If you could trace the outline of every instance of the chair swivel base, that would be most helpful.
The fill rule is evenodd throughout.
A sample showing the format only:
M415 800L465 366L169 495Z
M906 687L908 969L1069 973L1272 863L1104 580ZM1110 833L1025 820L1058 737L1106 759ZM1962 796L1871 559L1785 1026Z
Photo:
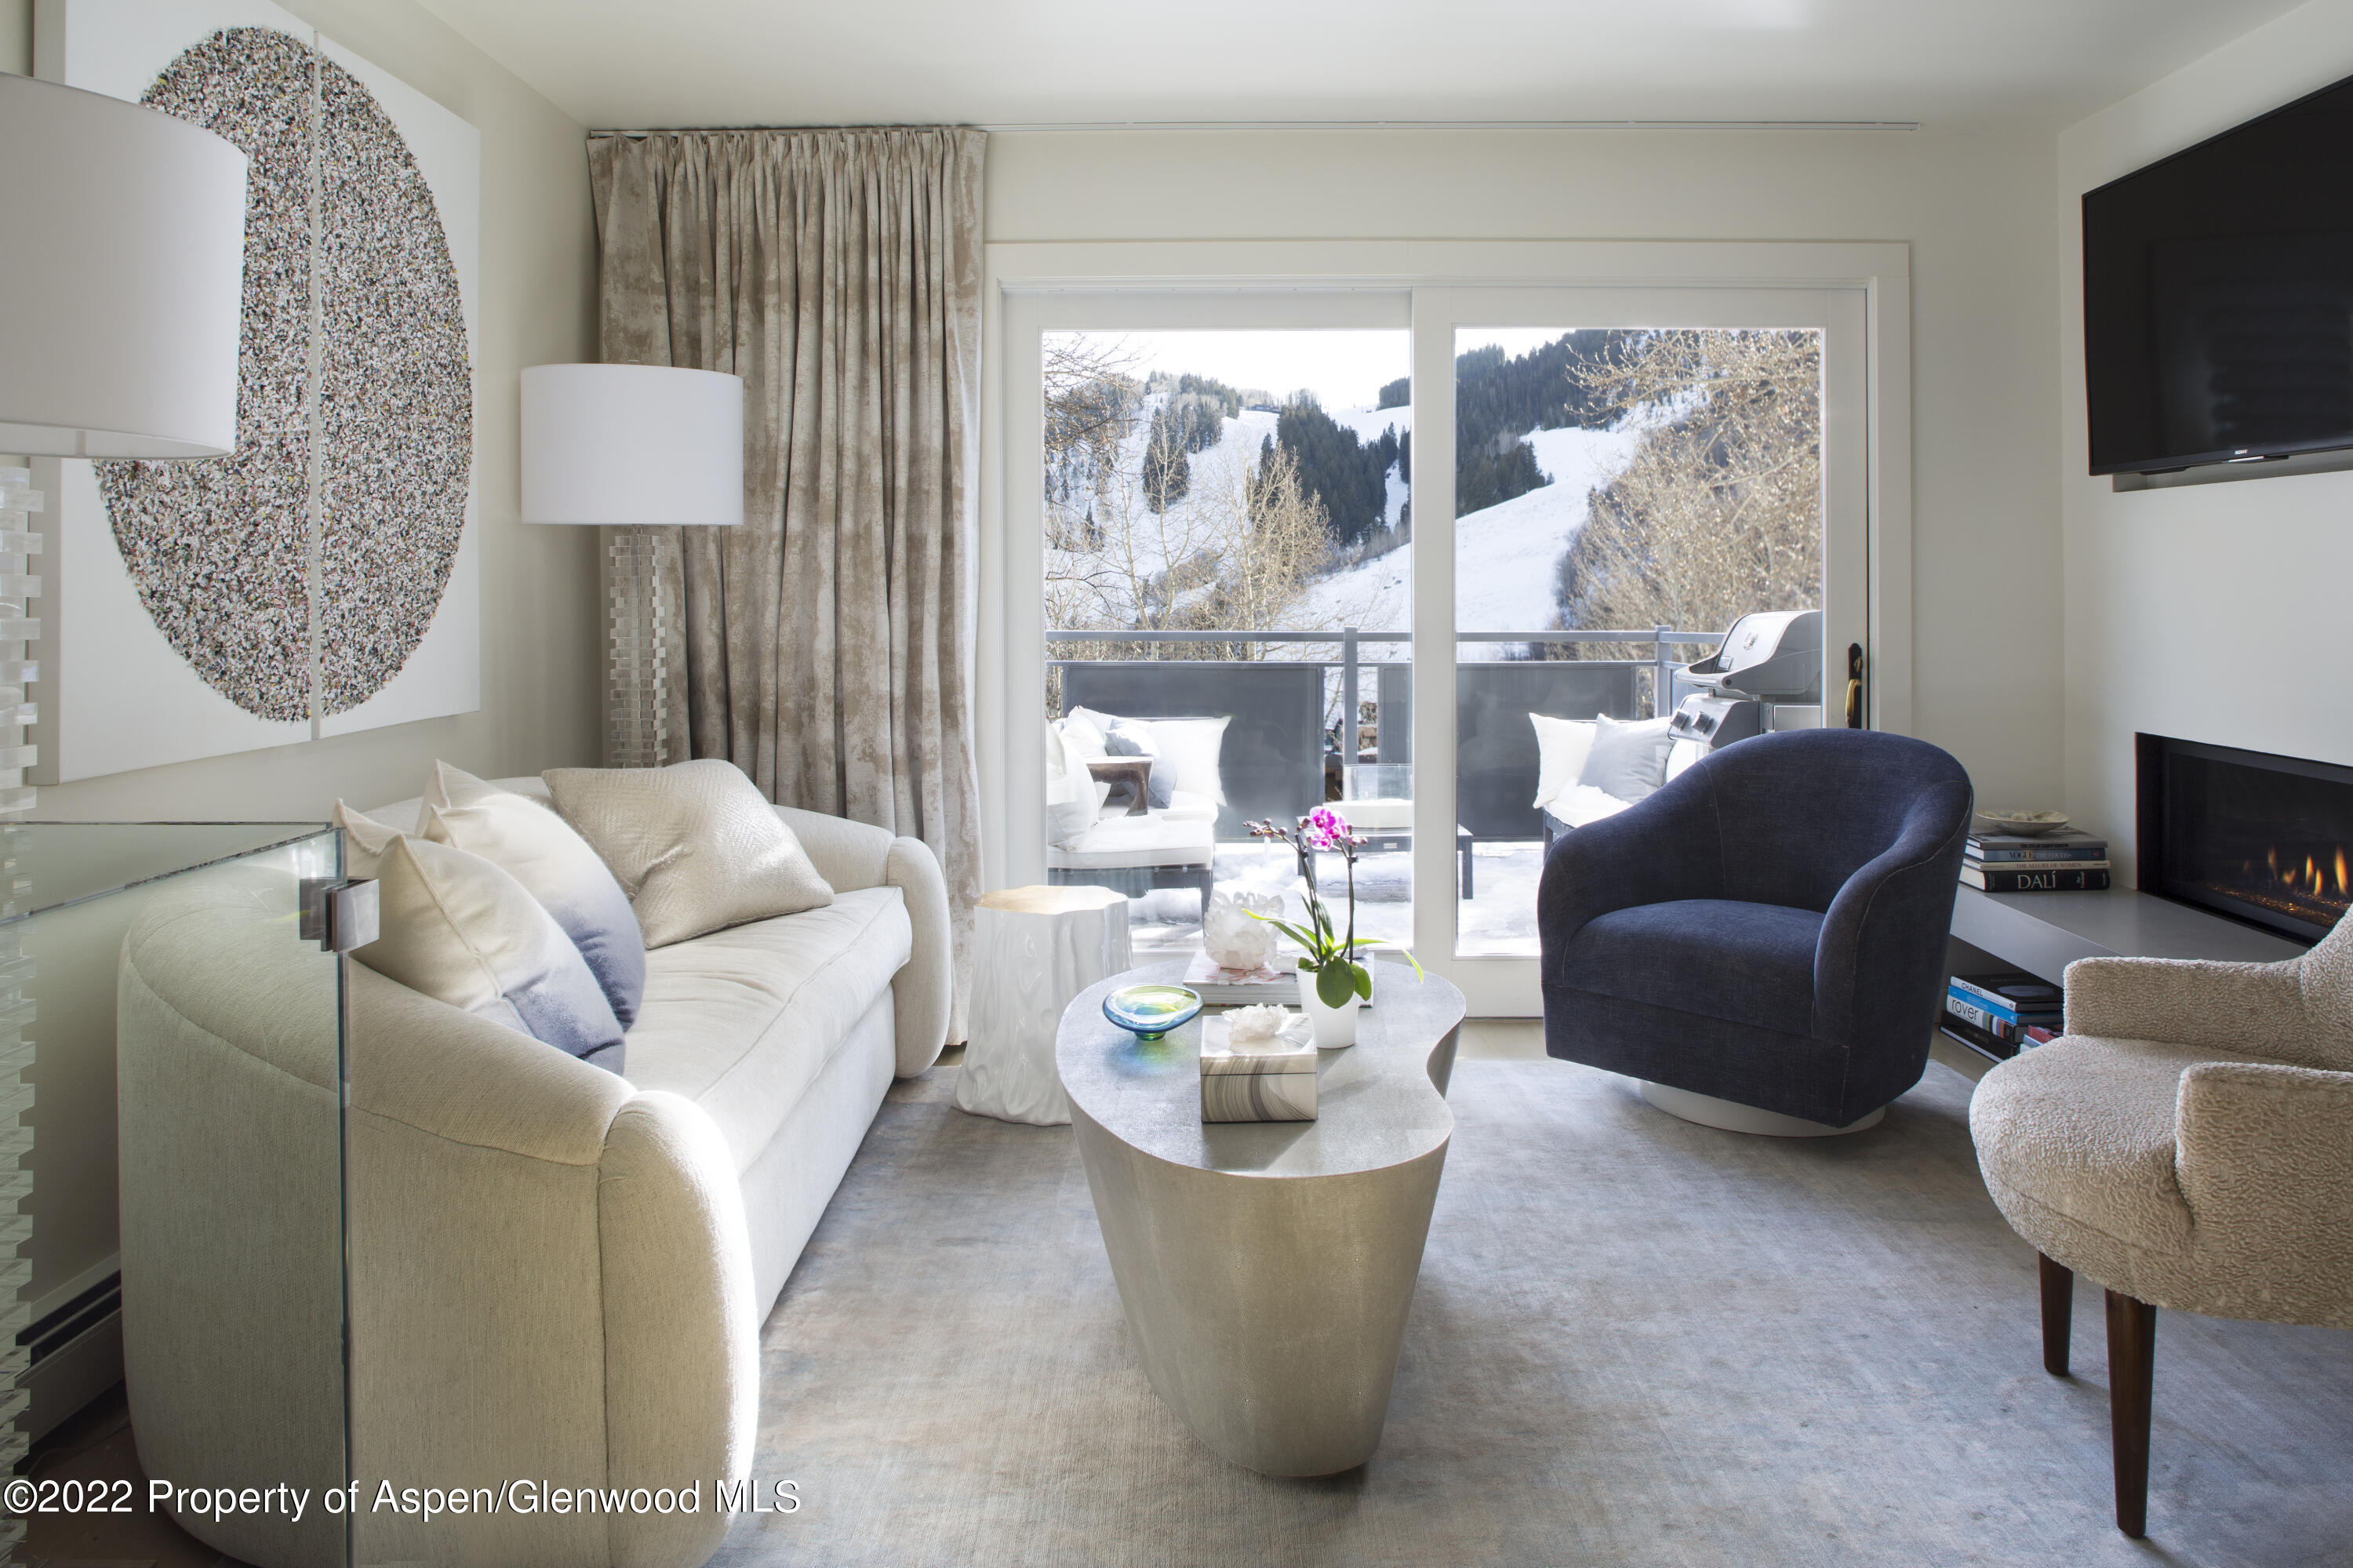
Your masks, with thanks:
M1884 1116L1884 1106L1841 1128L1776 1113L1641 1079L1639 1086L1641 1097L1652 1107L1679 1118L1703 1126L1747 1134L1786 1138L1835 1136L1862 1131L1877 1125Z

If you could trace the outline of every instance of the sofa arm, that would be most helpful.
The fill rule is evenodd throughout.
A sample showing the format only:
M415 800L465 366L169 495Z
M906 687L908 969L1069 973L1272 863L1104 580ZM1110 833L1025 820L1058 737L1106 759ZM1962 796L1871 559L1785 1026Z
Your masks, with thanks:
M710 1118L681 1096L647 1092L622 1107L607 1133L598 1169L598 1224L603 1290L607 1484L617 1489L703 1488L701 1516L623 1513L610 1520L609 1550L616 1564L701 1564L721 1547L732 1520L707 1492L717 1480L742 1480L749 1472L756 1437L759 1381L756 1308L741 1192L731 1153Z
M935 1063L947 1037L954 989L952 931L944 879L935 854L917 838L895 836L887 829L797 808L776 806L776 814L797 836L818 871L837 892L889 886L900 889L913 930L913 955L892 980L896 1036L896 1075L903 1079L918 1075Z
M622 1079L353 965L349 971L353 1071L350 1161L353 1472L365 1480L431 1476L437 1484L482 1486L526 1476L560 1487L703 1484L703 1513L608 1520L570 1514L362 1515L359 1545L368 1561L701 1563L715 1549L726 1521L710 1513L712 1479L742 1474L750 1451L745 1415L756 1378L748 1247L731 1161L702 1111L667 1096L639 1096Z
M2308 1027L2295 962L2268 964L2109 957L2078 959L2064 970L2064 1029L2067 1033L2216 1047L2274 1058L2296 1055L2295 1042Z
M951 912L943 871L931 849L918 839L902 836L892 843L886 862L886 883L901 890L913 930L912 954L892 980L896 1030L896 1075L902 1079L918 1075L937 1061L950 1028L955 979Z
M2190 1065L2182 1075L2177 1100L2177 1176L2202 1250L2220 1254L2218 1273L2243 1299L2200 1306L2200 1309L2272 1320L2353 1327L2353 1231L2345 1221L2353 1205L2353 1074L2258 1062L2207 1062Z
M818 871L836 892L888 886L887 863L896 836L887 829L828 814L777 805L773 810L797 838Z

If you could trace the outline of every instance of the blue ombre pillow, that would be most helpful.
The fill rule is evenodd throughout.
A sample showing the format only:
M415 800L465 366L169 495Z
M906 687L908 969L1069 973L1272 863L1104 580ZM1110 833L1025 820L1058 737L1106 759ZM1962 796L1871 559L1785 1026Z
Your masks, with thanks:
M355 950L357 959L409 988L513 1029L617 1074L623 1070L623 1028L581 954L538 901L513 876L484 858L448 845L405 835L338 804L336 821L346 832L349 874L377 880L380 900L379 939Z
M438 762L422 810L422 835L430 842L450 845L494 863L524 886L576 947L624 1029L635 1022L646 984L646 949L640 927L628 895L595 850L555 811L540 802L493 785Z

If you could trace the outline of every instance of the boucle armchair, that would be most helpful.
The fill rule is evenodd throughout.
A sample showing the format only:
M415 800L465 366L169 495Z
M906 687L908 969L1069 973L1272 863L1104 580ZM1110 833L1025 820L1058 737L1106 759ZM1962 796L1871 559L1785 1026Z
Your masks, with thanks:
M2065 970L2065 1034L1988 1073L1972 1101L1971 1126L1987 1186L2007 1219L2040 1253L2045 1369L2066 1375L2073 1277L2081 1273L2105 1289L2116 1521L2133 1538L2145 1534L2154 1329L2157 1308L2280 1323L2353 1328L2353 922L2342 922L2305 958L2272 965L2110 958L2079 960Z
M1674 1114L1731 1129L1790 1135L1855 1129L1920 1078L1945 983L1947 939L1973 796L1966 771L1947 753L1916 739L1865 730L1809 730L1764 735L1718 749L1635 805L1561 836L1545 860L1537 906L1547 1053L1641 1079L1646 1097Z

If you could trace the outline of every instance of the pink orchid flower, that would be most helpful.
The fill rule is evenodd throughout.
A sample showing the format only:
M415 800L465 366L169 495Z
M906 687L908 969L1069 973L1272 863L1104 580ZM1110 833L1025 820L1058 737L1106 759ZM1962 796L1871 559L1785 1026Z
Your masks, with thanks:
M1344 817L1326 807L1319 807L1306 817L1305 823L1313 847L1319 850L1335 850L1346 842L1350 835L1350 826Z

